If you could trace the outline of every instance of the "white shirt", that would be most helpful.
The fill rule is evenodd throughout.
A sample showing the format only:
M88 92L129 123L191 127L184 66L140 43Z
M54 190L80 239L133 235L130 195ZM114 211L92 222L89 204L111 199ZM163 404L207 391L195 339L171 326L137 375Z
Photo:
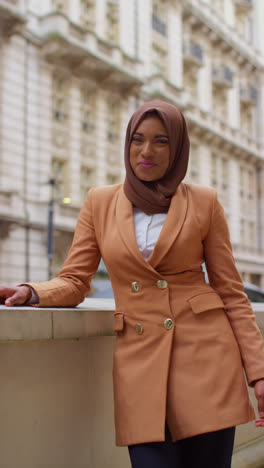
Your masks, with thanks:
M160 234L163 225L167 215L167 213L160 213L152 215L148 215L139 209L135 207L133 209L135 230L136 238L139 249L143 256L146 261L148 260L152 252Z

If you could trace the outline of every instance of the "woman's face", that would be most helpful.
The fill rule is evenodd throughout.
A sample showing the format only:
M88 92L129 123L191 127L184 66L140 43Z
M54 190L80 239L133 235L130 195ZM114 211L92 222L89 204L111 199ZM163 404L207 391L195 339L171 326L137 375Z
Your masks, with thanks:
M143 181L154 181L162 178L166 172L169 165L169 159L170 151L168 134L161 120L156 116L147 116L140 124L137 128L132 137L130 148L130 164L136 176Z

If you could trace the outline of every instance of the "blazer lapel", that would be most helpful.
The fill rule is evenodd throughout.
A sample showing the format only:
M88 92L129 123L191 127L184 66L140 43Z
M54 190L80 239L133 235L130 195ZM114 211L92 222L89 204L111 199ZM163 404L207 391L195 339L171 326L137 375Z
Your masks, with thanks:
M138 247L136 239L135 232L133 212L133 207L131 203L127 198L122 187L119 193L116 206L116 217L118 229L120 235L125 245L130 252L140 263L142 267L153 270L149 263L145 260Z
M155 269L159 263L166 254L179 234L184 222L186 216L188 203L187 191L185 185L181 184L172 198L170 207L159 237L157 241L154 249L148 261L145 260L138 247L135 234L133 211L132 205L125 195L122 187L119 193L116 206L116 217L119 233L125 245L132 255L140 262L141 266L153 271L157 272Z
M185 186L182 182L178 187L175 194L172 198L169 210L165 221L160 234L153 251L149 259L149 264L154 268L159 264L163 257L164 257L179 234L185 220L187 212L188 202L187 191Z

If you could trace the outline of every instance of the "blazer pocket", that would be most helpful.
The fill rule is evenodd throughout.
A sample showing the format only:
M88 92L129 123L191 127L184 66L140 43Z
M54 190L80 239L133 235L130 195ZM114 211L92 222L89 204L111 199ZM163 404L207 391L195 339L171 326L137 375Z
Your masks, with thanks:
M124 327L124 314L121 312L115 312L114 315L114 330L115 332L119 332L123 331Z
M225 308L224 304L222 300L218 294L214 292L208 292L200 294L199 294L189 299L188 300L189 303L192 310L195 314L198 314L202 312L221 308L223 309Z

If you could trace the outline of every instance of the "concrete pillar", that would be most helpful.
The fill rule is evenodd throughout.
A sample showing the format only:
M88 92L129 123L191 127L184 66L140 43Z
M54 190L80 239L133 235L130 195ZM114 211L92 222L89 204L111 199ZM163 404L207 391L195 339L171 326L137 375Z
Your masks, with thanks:
M135 110L135 100L134 96L129 96L128 99L123 101L120 112L120 118L121 122L120 129L120 167L121 179L124 180L125 176L124 154L124 145L127 125L131 116Z
M257 211L257 229L258 247L263 253L264 249L264 167L263 163L259 166L257 170L257 189L258 197L257 204L258 202Z
M232 244L236 245L240 243L240 202L239 195L240 191L239 170L239 166L238 161L234 158L230 158L229 165L229 173L230 175L229 180L232 181L232 184L229 191L230 196L229 203L229 221L230 235Z
M98 141L97 148L97 170L96 185L102 185L106 184L106 138L107 120L106 111L107 113L106 98L106 92L100 89L98 92L97 102L96 131L95 141Z
M81 164L80 157L81 159L80 150L80 91L79 82L76 80L72 80L72 84L70 92L69 101L69 173L68 171L69 179L69 194L71 201L73 205L78 205L80 201L80 172Z
M258 89L259 97L258 95L257 114L257 128L258 140L264 147L264 134L263 130L264 114L264 73L262 72L259 76L259 84Z
M228 122L231 127L234 128L238 129L240 125L240 97L239 78L236 76L234 76L234 85L227 93L227 102L228 118Z
M76 0L72 1L73 0L69 1L69 16L71 20L75 23L79 23L80 21L80 0Z
M48 13L49 13L52 8L52 0L45 0L45 2L41 2L38 0L28 0L28 9L39 15L44 15Z
M224 0L224 12L225 20L228 25L232 27L234 27L235 23L235 9L233 0Z
M21 213L23 204L22 200L23 184L24 157L26 136L25 119L25 71L25 40L17 35L13 35L2 47L1 54L2 52L1 63L3 67L1 71L1 86L0 90L1 114L1 158L0 162L1 178L0 184L2 189L10 191L17 192L21 195L18 200L17 213ZM12 164L10 159L12 154Z
M202 111L210 112L212 108L212 90L211 67L211 57L208 52L209 52L205 46L204 51L204 66L199 69L198 74L198 104Z
M169 65L168 70L168 79L177 87L181 88L183 84L183 68L182 45L182 17L181 10L178 5L176 8L173 4L173 8L172 5L168 17L168 61Z
M263 32L264 16L264 4L263 0L255 0L254 4L253 15L253 22L254 26L253 31L253 43L257 50L259 50L262 55L264 55L264 36Z
M97 35L101 38L105 38L106 22L106 4L105 0L96 0L96 22L95 20L96 26L95 31Z
M143 64L142 71L144 76L148 76L151 74L152 52L152 28L151 24L152 6L151 0L144 0L138 8L138 52L139 58Z
M119 2L120 16L120 45L122 50L127 54L131 56L135 56L136 26L135 20L136 22L137 18L135 17L136 13L136 0L126 2Z
M211 147L205 144L201 144L199 147L200 172L200 176L199 181L202 185L210 186L211 184Z

